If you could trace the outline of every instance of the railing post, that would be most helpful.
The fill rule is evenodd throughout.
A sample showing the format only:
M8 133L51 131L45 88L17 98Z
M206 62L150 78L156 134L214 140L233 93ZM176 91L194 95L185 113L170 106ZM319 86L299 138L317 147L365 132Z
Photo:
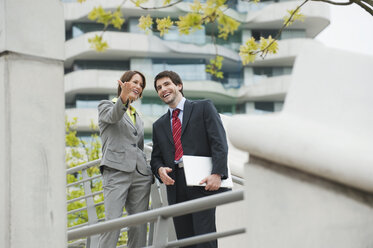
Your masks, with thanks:
M95 206L93 196L86 198L87 211L88 217L88 223L90 224L94 224L98 222L98 220ZM97 247L99 236L100 235L95 235L87 237L87 241L86 246L88 248L93 248ZM87 181L83 183L84 187L84 191L85 195L88 195L92 193L91 188L91 181ZM89 178L88 174L86 169L82 169L82 174L83 180Z
M150 194L151 200L151 204L150 209L154 209L162 207L162 202L159 190L159 184L156 180L156 182L152 184L151 189L151 196ZM148 246L152 245L153 244L154 230L154 223L150 223L149 227L148 240Z
M157 181L152 185L151 194L151 209L154 209L163 207L168 206L167 194L165 185L160 183ZM176 240L176 233L174 227L172 218L168 218L168 240ZM148 245L150 245L154 243L154 237L153 239L154 233L154 223L151 223L151 226L149 235L149 239Z
M155 232L154 239L154 243L153 247L156 248L165 248L168 242L168 218L165 218L161 216L158 216Z

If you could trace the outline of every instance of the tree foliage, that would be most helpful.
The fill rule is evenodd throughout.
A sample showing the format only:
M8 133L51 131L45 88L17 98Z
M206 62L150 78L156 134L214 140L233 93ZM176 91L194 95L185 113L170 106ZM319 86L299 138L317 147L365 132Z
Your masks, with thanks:
M161 19L157 18L154 21L150 14L139 17L139 27L148 33L153 29L154 23L157 24L155 29L159 32L161 36L168 33L169 30L174 28L178 30L180 35L187 35L201 28L205 25L212 25L217 27L217 32L212 34L212 40L215 46L216 53L215 58L210 61L211 62L205 71L219 78L222 78L222 73L218 68L223 59L219 55L216 43L216 37L226 39L236 31L241 23L226 14L228 0L207 0L204 4L199 0L195 0L189 5L190 11L184 15L180 15L177 21L172 21L169 16ZM275 37L261 37L258 42L252 37L247 40L240 48L239 54L244 65L255 61L259 55L262 59L268 54L275 54L278 50L277 40L283 30L296 21L303 21L304 17L300 11L302 6L311 1L323 2L328 4L341 5L347 5L356 4L362 8L373 16L373 0L348 0L345 2L336 2L328 0L306 0L293 10L288 10L288 15L284 17L283 27L279 31ZM89 15L89 19L105 24L104 32L109 24L119 29L125 21L120 10L126 1L124 1L114 12L106 11L100 6L93 9ZM144 7L150 4L149 0L130 0L135 6L144 10L152 10L171 7L184 1L182 0L164 0L162 6ZM104 51L108 48L108 44L102 39L103 33L88 40L91 46L98 51ZM261 0L240 0L248 2L258 2ZM83 2L87 0L77 0Z
M77 137L76 124L77 126L77 118L73 118L70 122L66 116L65 122L66 130L65 137L66 151L65 160L67 168L72 168L87 162L98 159L100 155L101 145L97 134L93 134L89 143ZM68 227L69 227L85 223L88 221L87 210L68 215ZM84 189L82 184L78 184L74 186L67 188L67 201L84 195ZM67 204L68 211L81 208L86 206L85 199ZM76 182L82 179L82 175L80 171L77 173L67 175L67 184ZM96 192L102 190L102 180L97 180L92 182L91 187L92 192ZM100 173L98 167L96 166L86 170L89 176L97 175ZM98 218L104 217L104 210L103 205L97 207ZM94 199L95 203L102 202L103 196L98 194Z
M65 160L67 168L72 168L87 162L99 159L101 156L101 142L97 134L97 133L92 134L88 142L81 139L77 136L76 125L77 127L77 117L70 120L66 116L65 121L65 139L66 151ZM83 224L88 222L88 214L86 209L82 211L76 212L68 215L68 227L72 227L78 225ZM67 199L68 201L85 195L83 183L78 184L67 188ZM85 199L74 201L67 204L67 211L78 209L85 207L86 203ZM91 189L92 193L102 191L102 182L101 178L91 180ZM70 184L82 180L82 172L80 171L76 173L67 175L67 184ZM96 207L97 218L100 219L105 217L105 209L103 204ZM98 166L94 166L86 170L89 177L101 174L100 173ZM124 245L127 241L127 233L123 232L118 242L119 245ZM94 204L103 202L103 194L94 195ZM91 122L91 130L97 130L97 127Z

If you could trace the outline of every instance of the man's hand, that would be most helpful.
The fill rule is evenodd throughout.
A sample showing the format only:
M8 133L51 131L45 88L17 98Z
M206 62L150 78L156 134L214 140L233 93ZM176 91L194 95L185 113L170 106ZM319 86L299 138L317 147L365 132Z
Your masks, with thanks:
M165 185L174 185L175 181L170 177L169 178L168 173L172 172L172 169L168 167L161 167L158 169L158 173L160 177L160 178Z
M221 184L221 176L217 174L213 174L203 179L200 183L200 185L206 183L205 190L211 191L215 191L219 189Z

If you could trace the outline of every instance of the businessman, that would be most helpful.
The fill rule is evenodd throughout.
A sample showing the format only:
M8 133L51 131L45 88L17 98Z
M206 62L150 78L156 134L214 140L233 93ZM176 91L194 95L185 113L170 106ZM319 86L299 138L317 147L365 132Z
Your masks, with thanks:
M227 156L228 148L225 131L222 124L220 117L211 101L207 100L203 100L193 101L185 99L183 93L183 84L178 74L172 71L163 71L156 76L154 82L154 86L161 100L169 106L169 111L157 120L153 125L153 148L151 160L151 167L154 174L157 178L167 186L167 191L168 201L170 205L191 200L225 191L224 188L220 188L221 180L227 179ZM215 208L174 218L174 225L176 230L177 238L181 239L197 235L204 234L216 231L215 216ZM205 156L212 157L212 173L200 182L206 186L186 186L182 155ZM199 248L217 247L217 240L208 242L188 247Z

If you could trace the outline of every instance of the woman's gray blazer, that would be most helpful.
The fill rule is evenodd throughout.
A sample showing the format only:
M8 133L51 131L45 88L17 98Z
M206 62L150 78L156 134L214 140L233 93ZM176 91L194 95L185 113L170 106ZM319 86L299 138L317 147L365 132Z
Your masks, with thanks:
M123 104L120 98L115 102L107 100L101 101L98 106L98 115L100 135L102 140L102 158L100 167L105 166L118 170L126 172L132 172L137 168L138 172L144 175L151 175L152 173L150 168L147 164L145 155L143 151L144 147L144 131L143 122L136 111L136 124L134 125L131 119L126 113L128 106Z

